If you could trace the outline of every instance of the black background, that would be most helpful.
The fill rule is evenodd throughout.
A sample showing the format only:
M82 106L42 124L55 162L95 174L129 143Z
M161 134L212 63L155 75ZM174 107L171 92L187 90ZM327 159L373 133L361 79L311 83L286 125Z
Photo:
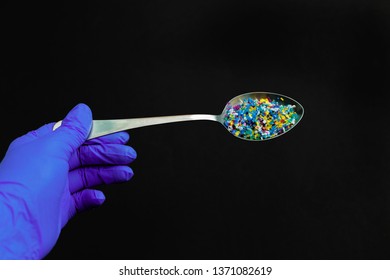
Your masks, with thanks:
M108 198L102 207L80 214L68 223L47 259L388 259L390 254L389 147L390 1L325 1L321 0L231 1L203 1L111 1L28 3L1 4L1 120L0 150L3 155L13 139L46 123L59 120L77 103L84 102L92 108L94 119L125 118L198 113L219 114L227 101L236 95L252 91L278 92L298 100L305 107L305 115L301 123L286 135L270 141L255 143L240 140L232 136L218 123L204 121L163 125L130 130L130 144L138 152L138 158L131 166L136 174L130 182L100 187Z

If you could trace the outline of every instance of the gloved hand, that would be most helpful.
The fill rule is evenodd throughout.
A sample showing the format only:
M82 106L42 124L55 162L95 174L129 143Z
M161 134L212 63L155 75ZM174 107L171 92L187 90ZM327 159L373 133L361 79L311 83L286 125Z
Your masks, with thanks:
M0 259L40 259L46 256L56 243L61 230L75 214L100 205L104 202L105 198L103 192L91 188L98 185L116 183L130 180L133 175L132 169L128 166L136 157L136 151L126 144L130 138L127 132L120 132L86 141L92 124L92 114L90 108L86 105L81 103L74 107L63 120L62 125L54 131L52 130L54 123L47 124L16 139L12 142L0 166Z

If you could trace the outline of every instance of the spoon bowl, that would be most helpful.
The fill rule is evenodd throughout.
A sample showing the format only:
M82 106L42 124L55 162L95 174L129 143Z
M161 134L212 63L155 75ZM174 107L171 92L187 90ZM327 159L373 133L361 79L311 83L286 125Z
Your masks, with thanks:
M139 118L99 120L93 120L92 128L87 139L90 139L117 132L147 126L177 122L201 120L215 121L220 123L233 135L241 139L251 141L261 141L273 139L284 134L297 125L302 118L304 113L304 109L302 105L292 98L280 94L268 92L250 92L233 97L226 105L220 115L198 114L166 116ZM53 127L54 130L61 126L62 121L58 121Z
M240 139L252 141L263 141L273 139L286 133L296 126L302 118L304 113L304 108L299 102L285 95L269 92L248 92L234 97L227 103L218 119L229 132Z

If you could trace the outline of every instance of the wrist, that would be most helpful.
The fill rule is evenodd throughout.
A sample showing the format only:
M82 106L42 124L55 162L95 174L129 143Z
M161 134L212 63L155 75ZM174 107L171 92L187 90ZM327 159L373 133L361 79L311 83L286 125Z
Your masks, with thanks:
M22 184L8 182L6 183L0 183L0 259L38 259L42 258L41 234L35 218L34 209L31 209L30 205L35 205L30 201L26 201L26 197L21 194L25 188Z

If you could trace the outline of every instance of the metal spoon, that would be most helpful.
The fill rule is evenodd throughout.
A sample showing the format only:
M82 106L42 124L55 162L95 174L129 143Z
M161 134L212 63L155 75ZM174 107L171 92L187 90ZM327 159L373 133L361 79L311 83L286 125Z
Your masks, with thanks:
M226 105L220 115L200 114L179 115L169 116L150 117L140 118L120 119L98 120L93 120L92 128L88 138L89 139L121 131L142 127L168 123L188 121L203 120L215 121L220 123L233 135L243 140L258 141L273 139L286 133L296 126L303 116L304 112L303 106L295 100L289 97L280 94L268 92L251 92L239 95L231 99ZM273 136L267 137L262 137L258 139L254 139L237 135L237 132L229 128L226 122L229 115L229 111L236 106L241 104L246 100L259 100L261 99L267 99L272 102L276 102L282 106L292 106L296 114L295 119L293 124ZM61 125L62 121L59 121L54 125L53 130L57 129Z

